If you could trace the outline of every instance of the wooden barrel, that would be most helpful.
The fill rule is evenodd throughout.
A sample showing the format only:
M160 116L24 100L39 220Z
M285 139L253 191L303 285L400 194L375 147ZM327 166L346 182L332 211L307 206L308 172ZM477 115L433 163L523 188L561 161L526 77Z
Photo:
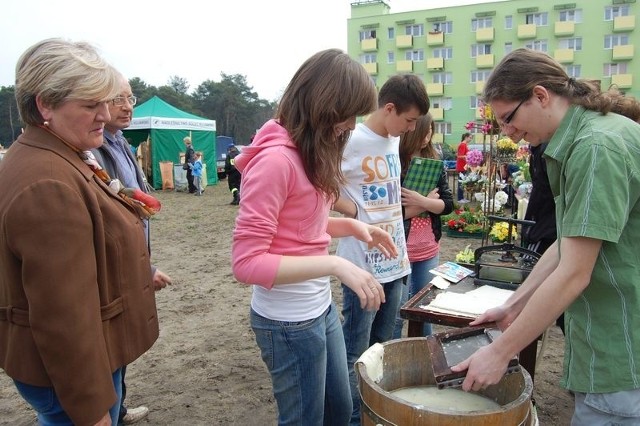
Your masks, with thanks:
M433 409L401 399L390 392L395 390L409 387L428 386L436 386L435 378L427 345L427 337L392 340L381 345L375 345L368 349L356 364L361 400L361 422L363 426L417 426L421 425L508 426L528 426L536 423L535 414L532 410L531 399L533 385L530 375L522 368L517 372L506 375L498 384L486 388L477 393L498 403L501 407L484 411L461 412L442 409Z

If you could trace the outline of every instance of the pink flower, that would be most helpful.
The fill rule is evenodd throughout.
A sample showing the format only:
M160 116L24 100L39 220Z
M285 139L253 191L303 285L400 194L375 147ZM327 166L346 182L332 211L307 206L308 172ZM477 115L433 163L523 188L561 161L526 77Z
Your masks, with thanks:
M481 165L484 160L484 157L481 151L476 149L472 149L467 153L466 158L467 164L471 167L476 167Z

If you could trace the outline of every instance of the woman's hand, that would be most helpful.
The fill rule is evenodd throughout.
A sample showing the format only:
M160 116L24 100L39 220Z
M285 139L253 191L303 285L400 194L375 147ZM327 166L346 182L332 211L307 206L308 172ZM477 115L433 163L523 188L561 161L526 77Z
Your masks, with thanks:
M495 322L499 329L503 332L514 321L517 316L517 312L508 308L505 304L488 310L479 316L468 325L473 326L491 322Z
M370 273L358 267L349 261L341 258L337 258L344 262L338 267L339 272L335 274L337 279L352 290L359 297L361 309L375 311L379 309L381 303L385 303L385 296L383 287Z
M416 206L426 208L427 203L426 199L440 199L439 188L433 189L426 197L419 193L415 191L405 188L401 188L401 200L403 206Z

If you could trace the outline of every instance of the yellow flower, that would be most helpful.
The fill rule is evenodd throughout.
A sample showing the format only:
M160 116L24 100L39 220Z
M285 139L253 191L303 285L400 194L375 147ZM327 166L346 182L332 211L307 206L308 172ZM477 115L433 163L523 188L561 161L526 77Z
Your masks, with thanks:
M509 153L515 153L518 149L518 145L512 140L508 137L504 137L500 139L499 139L496 144L498 152Z
M497 242L506 242L508 238L509 228L509 224L506 222L498 222L493 225L489 234L492 239L492 241ZM511 236L512 240L516 240L518 237L516 230L517 229L515 225L511 225Z

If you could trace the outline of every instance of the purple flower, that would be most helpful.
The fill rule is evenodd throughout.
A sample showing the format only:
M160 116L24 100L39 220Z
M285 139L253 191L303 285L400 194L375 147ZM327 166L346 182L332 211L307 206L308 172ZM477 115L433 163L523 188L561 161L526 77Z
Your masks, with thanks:
M467 153L466 158L467 164L471 167L476 167L481 165L484 159L484 157L481 151L476 149L472 149L474 150L471 150Z

